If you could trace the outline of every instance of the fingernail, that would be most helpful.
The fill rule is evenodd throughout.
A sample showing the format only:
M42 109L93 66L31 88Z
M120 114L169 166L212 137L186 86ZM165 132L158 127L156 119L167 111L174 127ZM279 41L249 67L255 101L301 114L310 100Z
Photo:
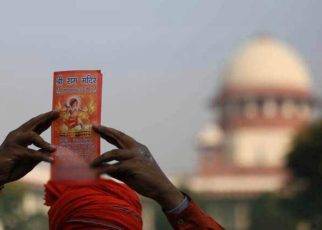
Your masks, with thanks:
M53 163L54 159L54 158L49 156L44 158L43 157L43 161L50 163Z
M93 124L92 127L94 130L98 130L99 129L99 125L95 124Z

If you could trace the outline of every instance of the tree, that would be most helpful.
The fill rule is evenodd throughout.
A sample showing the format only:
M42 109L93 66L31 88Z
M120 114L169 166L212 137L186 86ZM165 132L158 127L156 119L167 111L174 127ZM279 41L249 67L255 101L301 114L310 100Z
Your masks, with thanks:
M294 140L293 147L288 156L287 165L293 176L293 184L297 185L297 189L293 193L290 199L285 202L285 206L298 218L302 219L312 224L318 224L322 219L322 120L314 123L301 132Z
M265 230L275 229L292 230L296 228L296 222L295 218L291 215L285 209L281 204L282 198L275 194L265 194L254 200L251 211L251 224L250 229L254 229L254 230L258 229Z
M5 186L5 187L1 193L0 198L0 219L1 223L5 229L11 230L26 229L26 230L37 229L41 230L44 229L48 229L48 222L46 214L42 212L31 213L23 208L23 201L27 192L32 193L33 191L27 188L23 185L19 183L12 183ZM38 205L43 205L42 203Z

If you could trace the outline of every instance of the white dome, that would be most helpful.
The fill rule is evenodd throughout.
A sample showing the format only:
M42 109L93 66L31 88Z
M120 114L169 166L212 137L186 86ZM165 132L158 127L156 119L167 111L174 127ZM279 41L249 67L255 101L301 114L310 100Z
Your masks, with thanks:
M223 84L224 88L251 89L255 88L294 89L308 91L310 88L310 78L309 73L304 62L293 49L282 43L270 37L259 37L247 44L239 50L230 63L224 74Z
M198 135L197 137L199 146L202 147L213 147L221 144L223 137L223 133L221 129L218 126L214 125L209 125L205 126Z

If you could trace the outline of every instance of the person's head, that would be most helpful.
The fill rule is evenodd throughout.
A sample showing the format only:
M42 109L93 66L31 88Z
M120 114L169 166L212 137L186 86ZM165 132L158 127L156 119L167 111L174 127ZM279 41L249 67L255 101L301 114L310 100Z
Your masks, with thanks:
M77 109L78 107L79 102L78 101L76 98L71 98L69 103L71 108L73 109Z
M50 208L48 213L50 229L54 230L67 229L121 229L142 230L142 207L138 196L135 192L125 185L111 180L106 180L100 179L92 181L74 181L70 180L63 182L51 181L46 184L45 197L46 203Z

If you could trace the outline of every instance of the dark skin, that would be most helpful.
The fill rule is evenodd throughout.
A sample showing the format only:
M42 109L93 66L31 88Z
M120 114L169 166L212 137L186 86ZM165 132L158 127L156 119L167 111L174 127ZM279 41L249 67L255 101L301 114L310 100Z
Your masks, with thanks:
M184 196L170 181L160 168L147 147L133 139L133 138L115 129L102 126L93 126L93 129L104 139L111 144L117 147L117 149L112 150L103 154L92 162L92 167L96 168L100 174L107 174L125 183L135 191L142 195L150 198L159 203L164 210L170 210L178 206L183 201ZM114 160L118 161L114 165L109 163Z
M175 207L183 201L184 197L182 193L174 186L162 171L154 159L147 147L141 144L125 134L114 129L101 126L97 127L92 128L104 139L119 148L103 154L92 163L92 166L97 169L100 174L106 173L117 179L121 180L137 192L158 202L164 210L169 210ZM55 151L55 148L41 138L40 134L49 128L52 122L59 117L59 112L52 111L33 118L15 130L9 133L5 140L0 147L0 185L20 179L32 170L38 164L42 161L48 162L52 162L51 153ZM38 151L27 147L33 144L39 148ZM119 162L110 166L109 162L115 160Z
M0 185L20 179L28 173L38 164L42 161L48 162L52 162L51 153L55 151L55 148L41 138L40 134L49 128L52 122L59 117L59 112L51 111L52 112L45 113L33 118L15 130L10 132L0 147ZM39 148L38 151L27 147L32 144Z

